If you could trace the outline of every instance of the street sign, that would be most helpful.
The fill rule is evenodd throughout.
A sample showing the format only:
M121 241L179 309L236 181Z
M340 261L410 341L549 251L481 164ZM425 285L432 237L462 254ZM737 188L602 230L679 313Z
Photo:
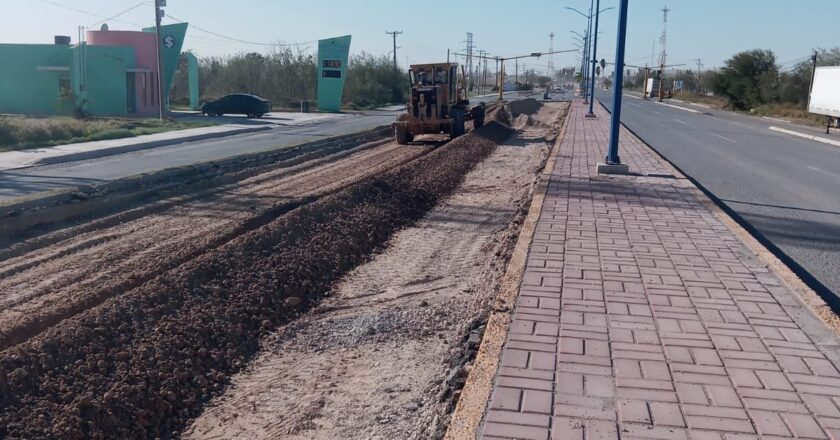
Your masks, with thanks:
M174 47L176 43L176 42L175 38L171 35L165 35L163 39L163 46L168 49L170 49Z

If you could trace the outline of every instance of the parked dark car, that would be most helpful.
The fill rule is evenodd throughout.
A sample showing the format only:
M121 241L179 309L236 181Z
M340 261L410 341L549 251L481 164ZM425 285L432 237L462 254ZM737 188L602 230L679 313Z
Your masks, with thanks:
M271 111L271 102L255 95L245 94L231 94L217 100L208 102L203 105L201 110L203 114L211 116L222 116L226 114L243 114L251 118L259 118Z

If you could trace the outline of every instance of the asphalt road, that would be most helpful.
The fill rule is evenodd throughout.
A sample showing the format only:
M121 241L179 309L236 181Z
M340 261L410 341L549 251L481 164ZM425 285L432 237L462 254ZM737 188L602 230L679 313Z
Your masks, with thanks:
M840 293L840 148L772 131L768 128L773 125L818 135L820 130L807 128L721 111L672 102L676 108L624 95L622 110L622 122L646 142L706 188L818 281L837 298ZM600 90L595 96L610 109L612 100L611 92Z
M239 155L278 149L298 144L362 131L389 124L394 120L398 112L390 111L373 111L320 122L311 125L293 126L277 126L272 130L155 148L88 160L5 171L0 172L0 201L45 191L98 183L179 166L227 158Z

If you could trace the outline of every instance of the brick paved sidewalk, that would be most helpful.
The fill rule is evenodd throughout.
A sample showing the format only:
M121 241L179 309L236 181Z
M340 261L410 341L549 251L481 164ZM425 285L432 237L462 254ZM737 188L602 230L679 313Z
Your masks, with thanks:
M840 377L837 339L765 266L706 205L697 189L624 129L620 155L633 171L648 176L600 177L594 173L596 163L605 156L609 115L600 108L598 120L585 120L582 102L575 102L529 253L527 266L483 428L482 438L582 440L632 438L727 440L763 438L840 439Z

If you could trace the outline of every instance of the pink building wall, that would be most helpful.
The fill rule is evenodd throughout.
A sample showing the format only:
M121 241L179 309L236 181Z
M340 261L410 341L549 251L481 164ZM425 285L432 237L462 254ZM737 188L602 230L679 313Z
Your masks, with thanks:
M152 115L158 112L157 84L159 84L156 72L157 68L156 59L156 38L154 33L127 31L86 31L87 44L106 46L130 46L135 48L135 66L138 70L135 74L137 114L146 115Z

